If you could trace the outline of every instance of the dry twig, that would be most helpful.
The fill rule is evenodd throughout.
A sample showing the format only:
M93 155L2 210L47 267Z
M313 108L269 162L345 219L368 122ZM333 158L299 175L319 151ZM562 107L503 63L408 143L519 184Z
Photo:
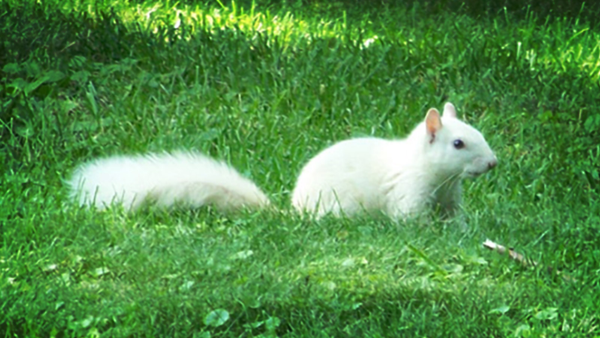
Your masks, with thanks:
M488 239L483 243L483 246L489 249L497 252L503 254L507 252L510 257L520 263L525 267L532 266L536 266L538 263L534 261L528 260L521 254L517 252L512 248L507 249L507 248Z
M508 256L514 260L520 263L523 267L537 266L538 264L536 261L530 260L526 258L521 254L517 252L512 248L507 248L488 239L483 243L483 246L489 249L497 252L501 254L504 254L508 252ZM575 281L575 279L565 274L558 270L555 270L556 274L562 277L566 281L571 281L569 282ZM548 272L552 272L554 270L550 267L547 267Z

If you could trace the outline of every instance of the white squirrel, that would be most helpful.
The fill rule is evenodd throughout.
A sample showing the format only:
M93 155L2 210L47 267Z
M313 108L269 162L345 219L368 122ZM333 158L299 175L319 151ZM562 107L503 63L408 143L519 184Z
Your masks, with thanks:
M451 214L461 202L461 181L463 177L478 176L496 166L497 159L480 132L457 118L454 106L447 102L442 117L435 108L429 110L424 121L415 128L406 139L388 140L370 137L341 141L325 149L309 161L302 170L292 195L292 203L295 209L319 217L327 214L351 216L362 211L382 212L397 220L419 214L435 203ZM118 156L95 160L79 167L69 182L72 197L82 204L102 208L116 202L131 210L138 208L149 200L165 208L179 203L192 207L211 205L223 210L247 207L267 207L270 203L265 194L252 182L224 163L194 152L178 152L132 156Z
M463 177L479 176L497 165L497 159L480 132L456 118L456 109L450 102L444 106L443 118L435 108L429 110L424 121L415 127L407 138L398 140L388 140L377 138L358 138L339 142L324 150L308 162L300 173L292 199L295 209L319 216L330 213L336 215L351 215L363 211L380 211L393 218L404 218L421 213L428 207L437 204L447 213L452 213L461 203L461 182Z

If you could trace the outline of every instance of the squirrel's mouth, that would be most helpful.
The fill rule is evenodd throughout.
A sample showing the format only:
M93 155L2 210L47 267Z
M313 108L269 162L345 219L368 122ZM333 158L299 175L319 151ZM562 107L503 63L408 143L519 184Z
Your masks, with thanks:
M474 177L479 176L486 173L492 169L495 165L494 163L494 165L482 166L473 166L469 168L465 168L463 172L463 176L470 177Z
M465 171L463 172L463 176L470 177L476 177L481 175L487 172L489 170L485 170L483 171Z

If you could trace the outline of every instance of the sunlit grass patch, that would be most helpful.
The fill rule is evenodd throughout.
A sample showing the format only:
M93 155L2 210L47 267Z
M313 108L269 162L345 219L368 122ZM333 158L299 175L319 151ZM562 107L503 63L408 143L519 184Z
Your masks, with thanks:
M62 10L69 13L86 13L92 16L98 15L99 11L112 10L124 22L132 27L141 27L156 34L166 29L172 30L173 36L165 37L166 41L173 38L184 39L189 39L199 31L203 31L213 33L224 30L233 30L246 35L250 39L255 39L261 36L266 36L288 47L317 38L331 38L346 39L350 37L357 38L357 32L363 32L365 28L349 27L346 21L345 11L340 10L335 13L340 15L331 15L331 6L325 6L325 14L321 16L307 15L300 10L295 10L290 7L281 7L260 5L254 2L250 3L239 4L233 1L226 5L218 1L195 4L160 2L151 2L130 4L119 1L106 1L91 3L81 2L63 3Z

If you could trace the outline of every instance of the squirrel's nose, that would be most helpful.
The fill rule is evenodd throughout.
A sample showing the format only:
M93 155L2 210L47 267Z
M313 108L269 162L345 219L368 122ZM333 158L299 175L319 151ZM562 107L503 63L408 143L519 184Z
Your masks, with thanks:
M495 157L492 161L488 162L488 169L490 169L494 168L497 164L497 160Z

